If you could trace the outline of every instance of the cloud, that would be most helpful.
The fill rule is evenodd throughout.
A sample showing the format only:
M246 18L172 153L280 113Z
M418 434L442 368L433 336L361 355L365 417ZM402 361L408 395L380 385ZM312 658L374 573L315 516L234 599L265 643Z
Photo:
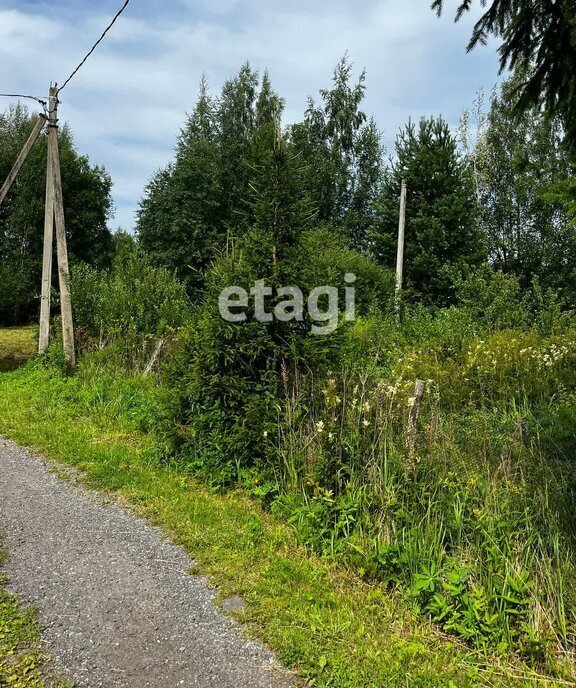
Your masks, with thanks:
M308 97L329 84L334 65L346 50L358 70L367 69L366 111L374 115L385 135L384 144L391 149L398 127L424 114L442 114L455 125L463 108L471 103L476 90L482 86L489 88L497 79L497 60L493 46L466 56L465 48L473 17L455 26L448 14L439 21L429 9L430 1L367 0L362 3L352 0L293 0L289 3L272 0L175 0L170 4L159 0L142 0L131 4L102 45L63 92L60 116L71 124L78 149L106 168L113 177L115 202L118 210L113 226L133 227L138 199L154 171L172 159L175 140L186 113L193 108L200 76L205 72L214 91L248 59L260 71L268 67L275 87L286 100L286 121L295 121L301 117ZM63 82L107 24L120 3L110 0L95 3L18 1L4 0L5 9L0 10L0 60L4 68L0 91L45 94L51 79Z

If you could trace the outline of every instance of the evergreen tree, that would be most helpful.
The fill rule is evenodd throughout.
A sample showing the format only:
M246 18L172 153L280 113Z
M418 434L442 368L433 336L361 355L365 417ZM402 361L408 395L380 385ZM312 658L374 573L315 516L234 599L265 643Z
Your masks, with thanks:
M175 271L179 278L184 281L192 298L203 287L204 273L218 252L225 248L226 236L222 221L222 208L220 178L217 115L216 105L209 95L206 79L202 79L198 99L193 114L189 116L177 142L175 162L167 168L156 173L146 190L145 196L140 205L137 230L143 249L149 253L157 264Z
M193 114L189 117L177 143L175 161L166 168L156 173L147 188L139 210L137 230L142 246L158 264L175 271L186 284L190 297L197 301L203 289L205 273L214 259L230 247L232 239L243 234L251 224L252 219L249 200L255 150L254 143L258 118L265 118L267 110L281 108L281 102L272 90L269 78L266 74L258 97L258 74L246 63L237 75L225 83L220 97L217 101L210 97L206 80L202 80L199 96Z
M500 56L501 71L518 67L526 69L524 77L515 90L518 112L525 112L536 106L544 105L549 114L560 117L567 132L572 151L576 154L576 72L574 68L576 61L576 0L492 0L488 8L476 24L468 48L469 52L479 44L485 44L491 35L501 39ZM456 21L472 8L474 0L462 0L457 10ZM443 0L434 0L432 6L440 15L444 5ZM481 0L481 6L487 6L487 0Z
M434 303L443 304L450 300L450 280L445 267L453 265L479 263L484 256L483 244L478 226L473 180L469 166L458 153L456 141L444 119L421 119L418 127L411 123L398 136L396 144L396 158L385 178L377 207L378 211L372 236L372 249L378 261L391 268L395 266L399 216L399 199L402 179L406 179L408 190L407 216L404 275L406 291Z
M315 210L307 195L302 179L304 170L287 137L283 135L281 119L284 103L272 89L268 74L265 73L256 107L256 119L250 163L250 174L249 205L252 226L270 241L280 254L285 247L292 246L300 234L315 216Z
M223 87L218 109L219 183L222 191L221 206L222 222L238 236L249 225L249 217L247 205L251 172L249 163L251 154L256 120L256 103L258 95L258 75L246 62L235 77L227 81ZM268 81L266 88L271 88Z

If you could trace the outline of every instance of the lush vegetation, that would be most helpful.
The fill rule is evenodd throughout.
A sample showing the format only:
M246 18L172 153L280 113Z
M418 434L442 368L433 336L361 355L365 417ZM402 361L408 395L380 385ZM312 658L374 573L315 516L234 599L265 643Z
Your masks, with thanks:
M30 322L39 310L40 281L41 277L47 147L47 137L41 136L29 156L10 193L0 208L0 327ZM60 138L62 181L70 259L103 266L108 263L113 251L112 236L107 227L112 208L110 178L103 168L91 165L87 157L79 154L75 149L71 129L64 125ZM0 178L5 179L37 119L24 107L19 104L0 114Z
M18 367L24 363L34 355L37 350L37 346L35 334L35 328L31 327L25 328L3 328L0 340L0 371L10 370Z
M247 617L289 665L296 667L318 686L409 685L563 685L575 681L576 571L573 452L576 417L576 324L573 313L575 244L571 200L573 161L562 111L535 107L519 115L513 102L530 66L521 63L483 112L481 98L455 135L440 117L409 124L399 133L394 161L386 163L380 132L362 110L365 83L345 58L336 66L331 86L310 102L301 122L282 128L283 102L266 74L261 78L246 64L214 98L203 80L197 104L178 138L175 161L153 177L141 201L137 239L116 235L111 266L76 264L71 277L81 363L75 376L68 375L57 345L21 371L0 380L0 430L80 465L95 485L120 492L175 533L222 586L249 599ZM408 183L405 287L395 308L393 267L401 180ZM310 297L323 284L332 286L339 301L334 313L328 291L316 299L320 317L294 301L294 286ZM219 296L233 286L237 294L232 321L222 318ZM350 309L350 284L355 288L354 318Z
M218 587L221 598L241 594L247 605L238 617L251 633L268 642L286 666L295 668L312 685L338 688L419 686L423 687L530 686L548 685L561 687L570 683L559 667L554 679L518 661L494 653L476 651L456 638L440 633L411 608L410 600L397 590L359 574L329 557L314 556L302 543L301 533L257 504L246 489L215 491L190 475L186 462L165 462L160 438L152 431L164 414L163 394L155 380L128 372L108 350L85 355L74 378L62 372L63 356L54 351L48 357L0 377L0 431L67 464L76 465L89 486L119 495L121 500L166 529L174 540L188 549L201 569Z
M502 41L499 48L501 71L520 67L524 71L523 78L515 93L515 105L518 112L525 112L541 105L551 116L559 116L567 133L567 145L575 152L576 116L576 97L574 72L572 66L576 52L576 32L574 24L574 0L558 0L552 3L543 0L481 0L480 5L487 8L475 25L468 47L469 51L480 45L485 45L491 35ZM460 0L456 14L457 22L476 4L473 0ZM443 11L444 0L434 0L432 6L440 15Z

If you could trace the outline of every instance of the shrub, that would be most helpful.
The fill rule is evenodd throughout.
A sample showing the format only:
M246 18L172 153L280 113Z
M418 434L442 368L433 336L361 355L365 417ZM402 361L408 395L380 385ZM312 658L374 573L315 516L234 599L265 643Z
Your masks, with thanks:
M113 344L133 367L140 367L153 348L156 340L183 326L190 317L190 307L184 288L173 275L164 269L151 266L147 258L136 249L118 257L110 271L100 271L82 264L73 267L71 279L71 287L78 333L82 343L86 346L85 335L89 335L99 348Z
M249 289L258 278L274 287L296 285L307 295L315 286L344 284L344 273L353 272L358 276L359 312L367 311L390 302L391 282L388 273L353 251L341 251L341 241L324 231L306 232L278 259L271 239L258 230L254 230L239 242L232 252L218 261L208 275L205 299L192 324L182 336L169 376L169 385L179 391L173 402L176 444L195 472L200 472L218 482L229 482L242 476L244 471L272 470L277 460L276 448L269 439L291 414L290 404L306 377L303 371L310 370L317 374L327 370L339 360L347 326L343 323L332 335L315 337L310 334L311 322L307 314L304 321L260 323L255 320L253 298L247 309L247 321L237 324L223 321L218 308L218 296L225 287L236 285Z

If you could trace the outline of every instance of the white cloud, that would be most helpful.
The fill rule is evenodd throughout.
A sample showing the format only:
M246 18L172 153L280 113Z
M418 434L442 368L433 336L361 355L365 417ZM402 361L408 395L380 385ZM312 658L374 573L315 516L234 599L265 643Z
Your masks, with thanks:
M274 85L287 102L286 119L291 122L301 117L308 97L329 84L334 63L347 51L358 69L367 68L367 110L385 131L385 144L391 149L398 126L423 114L443 114L454 124L462 108L470 103L478 86L490 86L497 78L495 50L482 48L469 57L463 52L470 30L470 19L455 27L449 15L439 21L429 9L429 1L374 0L360 4L357 0L309 1L251 0L181 0L170 9L160 0L151 0L141 6L134 4L63 93L60 115L71 123L78 149L88 154L93 162L105 165L115 182L114 191L118 213L113 225L133 226L133 213L145 185L154 171L172 157L174 141L187 111L192 110L200 77L206 71L214 91L248 59L259 69L269 68ZM80 14L76 5L73 25L62 18L68 16L65 3L58 9L0 10L0 59L4 67L0 91L43 94L51 79L65 79L105 26L110 15L89 4Z

